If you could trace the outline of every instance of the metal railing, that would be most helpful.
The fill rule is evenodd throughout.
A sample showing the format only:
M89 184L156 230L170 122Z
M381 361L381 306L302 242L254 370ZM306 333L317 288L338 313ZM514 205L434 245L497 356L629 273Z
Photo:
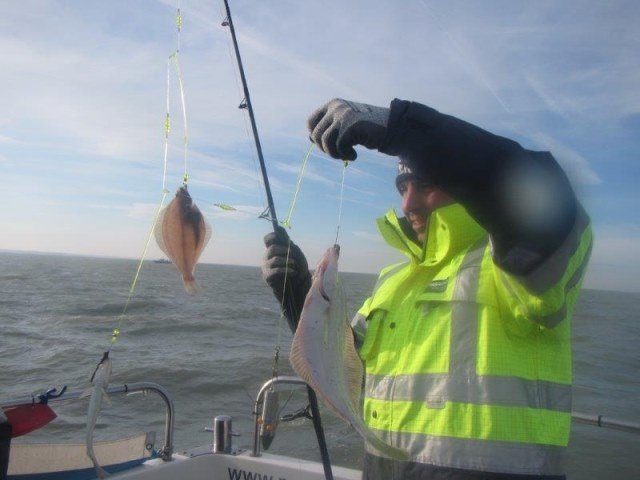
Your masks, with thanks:
M174 407L173 401L169 393L165 388L158 384L149 382L134 383L108 387L107 394L126 394L145 393L148 391L156 392L163 400L166 406L165 429L164 445L158 453L163 460L167 461L171 460L173 451ZM47 398L47 403L61 402L80 399L85 391L73 391L69 392L65 392L59 396ZM31 403L38 403L38 397L30 396L3 402L0 407L4 408L8 408Z
M588 414L577 412L572 412L572 418L575 422L592 425L600 427L613 429L638 434L640 434L640 423L636 422L614 419L600 415Z
M294 376L279 376L271 379L262 386L256 398L254 409L255 420L252 456L256 457L260 457L260 419L262 412L263 401L266 391L278 384L302 385L301 386L306 385L305 381L298 377Z
M278 384L305 385L304 380L295 376L282 376L275 377L263 384L256 398L253 412L255 417L254 434L252 456L260 456L260 423L265 393L271 388ZM599 427L613 429L632 433L636 434L640 434L640 423L631 421L621 420L611 418L600 415L588 414L574 411L572 414L572 420L577 423L581 423Z

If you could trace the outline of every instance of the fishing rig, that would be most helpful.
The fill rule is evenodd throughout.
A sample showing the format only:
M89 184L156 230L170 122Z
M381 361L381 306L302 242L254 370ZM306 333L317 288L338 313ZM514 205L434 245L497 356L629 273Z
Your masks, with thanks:
M167 78L166 111L164 123L164 148L162 186L162 194L154 215L153 222L150 229L132 281L128 293L127 298L122 311L117 320L117 326L112 329L110 343L96 367L91 378L91 383L94 384L94 378L102 365L106 362L110 362L109 355L113 347L121 335L121 331L126 318L127 311L135 293L143 263L162 212L165 200L169 191L167 187L167 171L169 151L169 136L171 129L170 99L171 75L171 67L174 66L177 75L182 109L183 129L183 137L182 141L183 147L184 172L182 178L182 189L186 190L189 178L188 171L188 147L187 120L183 78L179 61L181 43L182 15L179 1L175 19L175 23L177 30L177 47L169 56L167 62ZM104 386L95 384L93 391L87 390L87 395L96 395L95 389L99 388L107 390L110 379L110 367L109 372ZM94 458L92 458L98 474L102 478L101 471ZM100 401L96 409L95 415L99 415ZM89 413L91 417L91 406L93 402L93 397ZM170 457L170 450L166 456ZM93 434L88 432L88 436Z
M107 351L107 355L120 336L122 327L125 320L127 311L136 289L143 263L145 259L167 196L169 192L167 185L167 176L169 152L169 143L171 128L171 68L173 64L177 77L180 96L183 130L182 144L184 169L182 180L182 186L186 188L189 180L188 165L188 149L187 118L184 82L179 60L181 45L181 37L183 20L179 1L176 13L175 22L177 33L176 49L168 56L167 63L166 98L166 111L164 123L164 143L163 166L161 197L156 208L152 224L142 251L138 265L129 289L127 298L122 312L118 318L118 324L111 332L111 342Z
M268 208L268 218L271 222L275 234L278 232L279 226L272 194L256 123L248 85L242 62L233 21L228 0L224 0L226 16L221 25L229 28L244 92L244 98L239 107L247 110L249 116L264 185ZM319 447L326 480L333 480L333 475L331 465L321 420L317 398L315 393L311 387L307 386L307 391L313 424ZM287 298L292 298L292 291L290 283L285 283L284 288L283 302ZM288 319L290 328L294 333L297 327L294 319ZM295 312L294 317L299 318L299 312Z

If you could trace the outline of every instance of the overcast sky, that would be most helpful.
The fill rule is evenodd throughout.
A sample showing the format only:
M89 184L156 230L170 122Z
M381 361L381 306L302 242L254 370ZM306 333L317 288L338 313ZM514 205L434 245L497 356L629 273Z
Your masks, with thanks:
M385 106L395 97L418 101L520 142L526 148L551 151L565 168L593 220L596 238L587 287L640 291L640 87L640 3L633 1L478 1L378 0L268 1L232 0L231 5L279 217L285 218L303 157L309 146L305 123L311 111L335 96ZM0 167L4 200L0 215L0 248L139 258L153 220L153 212L161 198L168 57L178 47L174 19L177 0L50 1L6 0L0 2L0 50L2 54L0 136ZM243 98L227 28L222 27L223 0L182 0L183 23L180 57L187 107L189 191L213 227L213 237L203 256L203 262L259 265L263 252L262 238L272 226L256 217L266 205L246 112L237 108ZM400 257L378 238L374 219L400 203L394 185L395 159L360 149L358 160L347 169L341 233L341 270L372 272ZM302 247L313 266L335 237L342 165L315 151L311 157L292 219L291 237ZM171 196L183 178L182 119L177 77L172 70L170 92L172 121L167 181ZM239 209L234 214L217 209L214 203L226 203ZM162 256L153 244L148 257Z

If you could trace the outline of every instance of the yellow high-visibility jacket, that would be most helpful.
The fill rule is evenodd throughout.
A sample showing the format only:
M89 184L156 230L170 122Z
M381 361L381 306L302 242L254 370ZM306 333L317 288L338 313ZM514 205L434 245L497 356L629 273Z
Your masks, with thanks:
M373 293L358 312L352 325L365 367L364 422L390 444L408 449L412 462L462 469L520 474L554 475L563 474L562 454L569 439L571 416L571 315L579 293L592 245L592 234L588 217L580 205L571 231L561 246L548 258L525 276L517 276L500 269L493 259L489 235L458 203L438 209L431 214L424 249L404 234L396 214L392 211L378 221L379 230L387 243L406 254L408 262L388 267L382 271ZM380 453L367 446L368 453L382 457Z

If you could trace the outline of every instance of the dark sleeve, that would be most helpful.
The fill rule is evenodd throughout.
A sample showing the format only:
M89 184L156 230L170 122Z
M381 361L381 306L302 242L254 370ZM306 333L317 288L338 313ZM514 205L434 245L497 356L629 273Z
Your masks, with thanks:
M512 140L492 134L474 125L420 104L396 99L392 103L387 137L380 151L387 154L402 157L419 176L432 181L464 206L472 217L489 232L492 242L494 259L499 266L509 272L519 275L527 274L546 259L560 246L571 230L576 214L576 199L566 175L550 153L527 150Z
M5 421L0 422L0 479L5 479L8 468L12 429L10 424Z

